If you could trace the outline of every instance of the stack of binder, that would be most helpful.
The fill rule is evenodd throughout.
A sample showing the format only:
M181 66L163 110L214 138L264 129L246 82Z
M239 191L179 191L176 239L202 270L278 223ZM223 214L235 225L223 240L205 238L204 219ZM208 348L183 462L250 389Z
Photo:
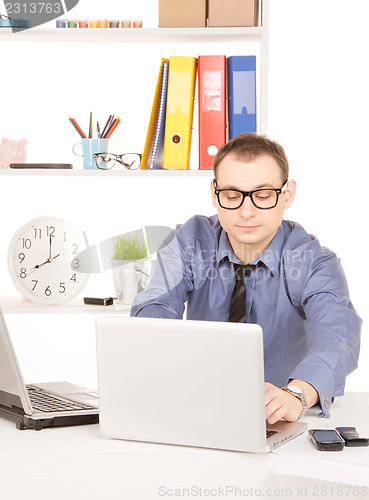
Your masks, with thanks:
M166 106L168 78L168 69L169 63L168 59L163 58L161 62L152 108L146 137L145 146L141 162L141 169L154 169L163 168L164 136Z
M228 100L229 126L229 139L245 132L256 132L257 128L256 113L256 56L231 56L228 59Z
M198 62L199 160L199 169L210 170L217 151L230 139L243 132L256 132L256 56L232 56L216 55L212 56L200 55L197 61L195 57L179 56L171 56L169 60L163 58L160 66L141 165L141 169L188 169L189 165L196 75L196 62ZM228 110L228 135L227 132L227 108Z
M170 169L188 169L191 139L196 73L196 58L184 56L171 56L169 60L163 59L161 64L151 114L141 166L144 169L155 169L159 168Z
M213 56L199 56L198 61L198 93L199 123L199 169L211 169L215 153L226 143L226 57L221 55L215 55Z

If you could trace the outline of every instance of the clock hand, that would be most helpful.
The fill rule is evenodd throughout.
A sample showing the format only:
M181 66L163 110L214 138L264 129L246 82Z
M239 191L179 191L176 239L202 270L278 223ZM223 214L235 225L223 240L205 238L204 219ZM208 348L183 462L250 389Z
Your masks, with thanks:
M48 259L44 262L40 264L38 264L28 271L27 274L28 275L35 271L46 264L51 262L53 260L60 256L60 253L49 259Z
M46 264L51 262L54 259L60 255L60 254L57 255L52 258L51 257L52 238L52 236L50 236L49 241L49 257L47 260L40 264L38 264L31 269L29 270L27 274L29 274L32 272L33 272L41 267Z
M50 262L50 261L48 258L46 261L40 264L38 264L32 268L28 272L27 274L31 274L29 273L33 272L46 264Z

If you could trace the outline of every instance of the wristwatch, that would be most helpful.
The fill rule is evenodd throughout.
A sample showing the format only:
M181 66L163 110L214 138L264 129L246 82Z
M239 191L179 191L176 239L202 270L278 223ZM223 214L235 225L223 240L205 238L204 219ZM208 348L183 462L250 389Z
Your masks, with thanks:
M289 385L282 387L282 391L283 390L301 400L302 406L302 411L299 417L300 418L302 418L305 414L308 408L307 400L304 392L299 388L293 385Z

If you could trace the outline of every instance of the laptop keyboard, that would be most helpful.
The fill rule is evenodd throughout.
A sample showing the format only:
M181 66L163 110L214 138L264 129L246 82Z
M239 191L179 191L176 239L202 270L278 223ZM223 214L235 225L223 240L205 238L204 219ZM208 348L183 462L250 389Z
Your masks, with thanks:
M96 409L89 405L82 403L70 401L54 395L41 391L37 388L27 384L27 389L28 393L33 409L42 412L59 412L68 411L81 410Z
M266 431L266 437L267 439L278 433L280 431L268 429Z

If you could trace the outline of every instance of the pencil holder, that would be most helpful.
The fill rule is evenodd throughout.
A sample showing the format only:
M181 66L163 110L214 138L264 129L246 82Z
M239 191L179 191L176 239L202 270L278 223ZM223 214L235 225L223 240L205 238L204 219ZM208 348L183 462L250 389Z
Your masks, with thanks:
M94 139L87 138L82 140L82 142L76 143L73 145L72 150L75 155L83 157L83 169L97 169L96 163L93 155L96 153L108 152L108 139L100 139L102 138ZM76 147L82 147L82 154L76 152Z

